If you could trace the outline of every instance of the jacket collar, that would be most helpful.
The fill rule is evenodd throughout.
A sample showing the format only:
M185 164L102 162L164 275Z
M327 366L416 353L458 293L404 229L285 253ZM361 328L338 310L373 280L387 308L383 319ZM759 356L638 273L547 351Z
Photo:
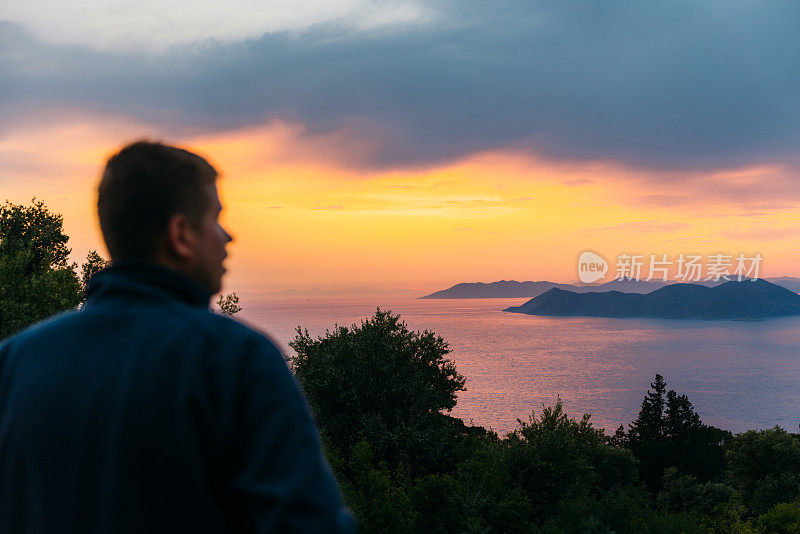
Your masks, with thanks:
M208 308L212 294L200 284L183 274L156 263L141 261L120 261L94 274L87 285L85 306L91 306L98 302L111 298L116 298L155 301L179 301L194 307Z

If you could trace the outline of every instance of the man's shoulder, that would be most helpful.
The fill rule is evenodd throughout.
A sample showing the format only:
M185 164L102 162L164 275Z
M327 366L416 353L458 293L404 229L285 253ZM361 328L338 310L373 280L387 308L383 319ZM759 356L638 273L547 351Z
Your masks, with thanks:
M189 318L190 322L204 328L201 329L209 335L222 338L230 342L234 341L250 345L256 345L279 350L277 342L268 334L240 320L219 314L210 310L199 310L193 310Z
M284 352L276 341L267 334L238 320L209 311L207 314L197 313L195 318L198 322L190 326L190 330L198 333L194 345L204 364L214 375L237 376L244 390L248 390L258 384L273 392L281 392L294 398L298 388L290 370L290 366Z
M285 356L277 341L268 334L237 319L221 315L210 310L199 310L194 310L189 317L188 329L196 334L209 349L209 353L224 360L237 359L244 359L241 363L249 367L266 365L270 367L278 363L282 365L286 364Z
M25 328L6 339L0 342L0 349L9 349L13 347L22 346L40 339L59 338L72 329L75 322L80 320L78 310L69 310L52 316Z
M198 342L234 350L224 351L229 355L233 353L260 354L283 360L283 355L276 341L267 334L239 321L221 315L205 308L186 308L177 313L143 314L137 309L119 310L119 314L116 318L105 309L70 310L51 317L31 326L0 342L0 348L6 350L33 346L43 343L49 346L54 343L63 344L78 336L103 335L108 325L122 322L132 331L146 326L157 333L158 328L152 329L148 324L161 326L164 330L188 332Z

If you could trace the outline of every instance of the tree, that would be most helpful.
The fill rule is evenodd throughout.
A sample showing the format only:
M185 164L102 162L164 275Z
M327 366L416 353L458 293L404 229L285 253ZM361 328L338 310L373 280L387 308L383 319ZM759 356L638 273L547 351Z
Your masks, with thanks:
M0 208L0 254L5 257L25 257L21 264L25 275L51 269L67 267L67 261L70 250L67 244L69 238L63 232L63 220L61 215L50 212L43 202L33 198L30 206L16 205L7 200Z
M721 476L725 465L723 445L731 436L729 432L704 425L686 395L678 395L674 390L666 391L666 384L662 376L657 374L646 395L637 418L631 425L626 440L620 438L619 431L613 440L626 444L640 461L641 479L654 491L658 489L664 470L668 467L675 467L680 473L694 475L704 482Z
M661 374L656 374L654 381L647 392L636 420L630 424L627 441L631 450L640 461L640 473L641 477L651 489L655 488L666 466L665 457L667 447L666 438L664 434L665 419L664 414L666 384Z
M373 316L352 327L338 326L313 340L306 330L297 327L297 335L290 345L297 354L289 359L308 399L322 434L329 443L347 457L354 444L362 440L370 444L378 460L386 460L390 467L413 458L418 465L444 447L443 427L457 427L442 414L455 406L457 392L464 390L465 378L457 372L454 363L445 357L450 351L446 341L428 331L414 333L395 315L378 309Z
M82 294L80 282L75 271L76 265L67 263L70 250L67 244L68 238L63 232L63 221L61 215L50 212L43 202L34 198L30 206L15 205L8 201L0 207L0 339L7 337L28 326L58 312L74 308L79 304Z
M761 515L758 519L758 524L762 532L787 533L796 533L800 532L800 502L783 503L777 504L765 514Z
M91 278L98 272L106 267L110 266L111 262L105 259L94 250L91 250L87 255L86 262L82 265L80 281L82 290L85 296L86 288Z
M653 389L648 391L644 399L639 413L637 418L630 426L629 439L637 444L657 441L664 437L664 411L665 403L664 396L666 389L666 384L663 378L660 374L656 374L654 382L649 386Z
M544 407L540 417L532 415L527 422L518 419L519 428L504 441L508 447L507 465L509 484L523 489L531 503L533 516L538 521L543 520L565 507L571 509L569 515L575 516L580 515L573 505L578 501L593 501L601 495L607 495L614 487L635 485L636 477L636 463L629 451L610 446L602 429L594 428L587 413L579 420L567 417L560 397L554 407Z
M800 435L789 433L779 427L771 429L755 431L751 430L736 436L728 443L727 452L728 479L742 494L745 504L756 514L764 513L777 503L792 501L800 497Z
M63 233L63 220L61 215L50 212L43 202L34 198L30 206L16 205L8 201L0 207L0 340L54 314L75 308L84 300L86 286L92 275L111 264L94 250L89 252L85 263L81 267L79 276L77 263L68 263L68 257L71 251L67 245L69 237Z
M239 302L239 298L235 292L229 294L224 296L221 293L216 303L219 309L219 313L224 316L231 317L243 309L238 304Z

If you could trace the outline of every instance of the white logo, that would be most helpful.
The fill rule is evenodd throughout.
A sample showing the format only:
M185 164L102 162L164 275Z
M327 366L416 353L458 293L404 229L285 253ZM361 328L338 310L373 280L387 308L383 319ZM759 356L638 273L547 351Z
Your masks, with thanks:
M608 264L605 259L595 253L589 251L585 251L579 255L578 264L578 272L580 281L584 283L594 283L604 278L608 270Z

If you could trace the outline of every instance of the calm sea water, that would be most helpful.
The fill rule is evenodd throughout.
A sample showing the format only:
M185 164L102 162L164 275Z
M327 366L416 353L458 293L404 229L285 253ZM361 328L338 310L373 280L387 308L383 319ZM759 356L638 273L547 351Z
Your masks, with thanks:
M704 422L736 432L778 426L796 432L800 421L800 317L771 319L760 322L541 317L501 312L503 308L522 304L525 299L422 300L410 298L316 298L242 299L241 319L271 334L287 352L296 326L301 325L317 336L336 324L351 325L372 314L377 306L401 315L412 330L432 330L448 341L458 369L467 379L467 391L460 393L454 415L503 433L514 430L518 418L526 420L533 411L539 413L544 405L551 405L560 396L570 417L590 413L595 424L611 432L636 418L643 397L656 373L663 374L669 388L688 395Z

